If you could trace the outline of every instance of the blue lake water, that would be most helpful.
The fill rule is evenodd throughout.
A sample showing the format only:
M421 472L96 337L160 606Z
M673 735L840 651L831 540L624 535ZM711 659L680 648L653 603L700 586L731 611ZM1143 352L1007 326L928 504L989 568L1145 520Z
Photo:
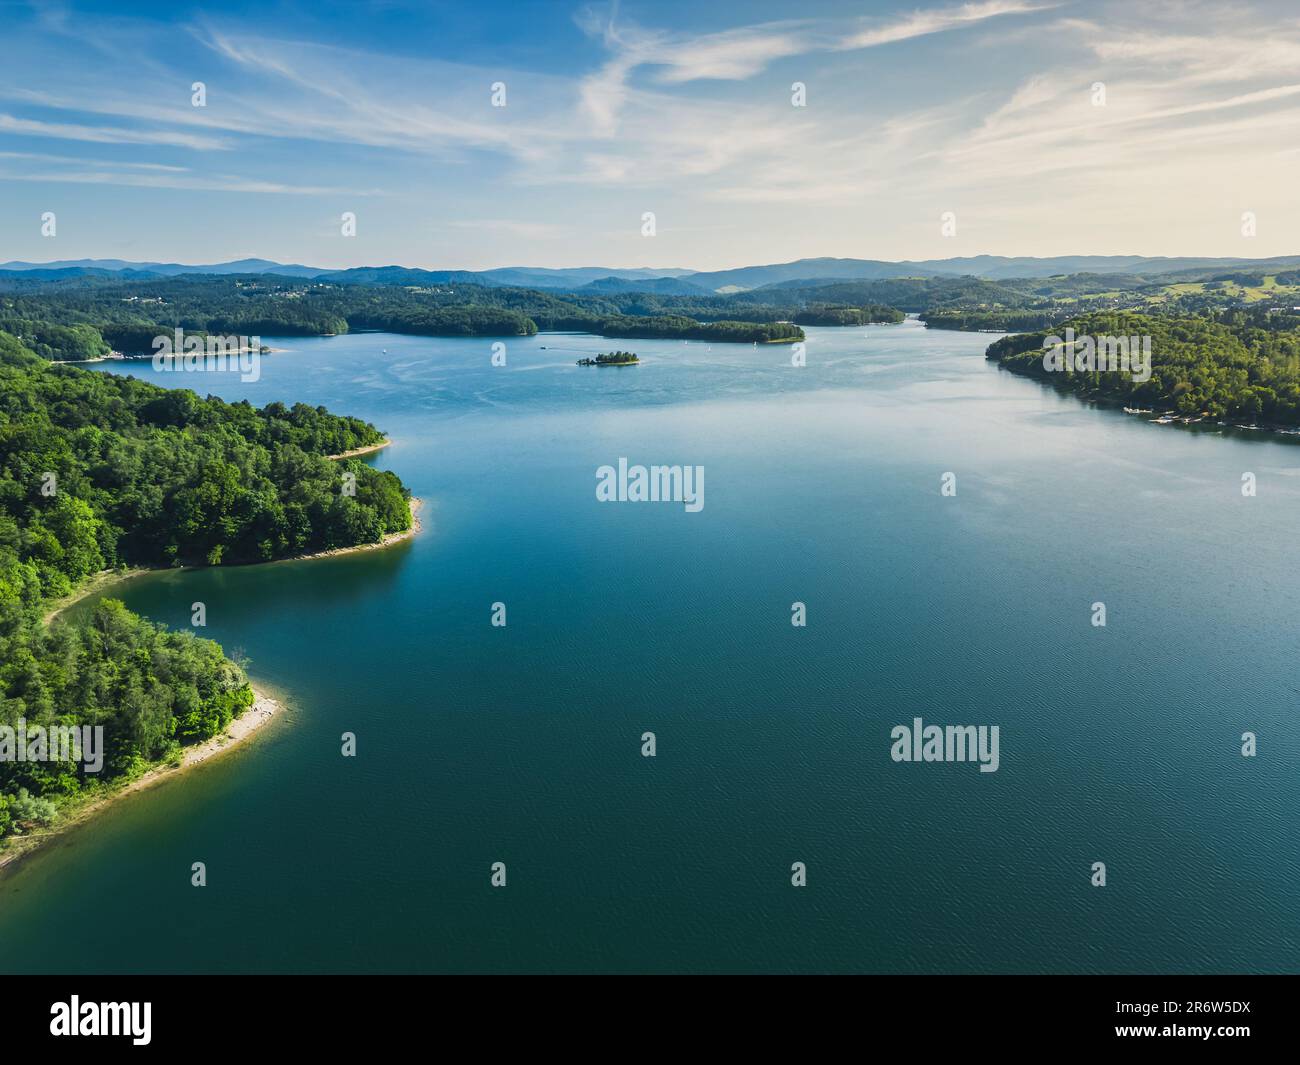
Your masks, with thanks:
M308 402L375 421L395 442L374 458L425 500L423 533L404 546L342 558L147 575L113 591L134 610L179 628L203 600L210 636L251 658L250 673L286 697L290 711L244 749L124 800L0 879L0 971L748 971L991 972L1296 971L1300 962L1294 885L1300 872L1300 681L1296 680L1300 450L1289 442L1152 426L1000 371L982 357L991 336L926 330L907 325L809 331L806 368L790 366L791 349L551 335L506 340L506 367L491 366L492 341L379 335L274 340L255 383L227 374L159 373L145 363L96 367L251 402ZM891 761L890 729L913 721L1000 726L1000 767ZM597 502L596 469L619 461L705 467L705 505ZM574 360L615 346L640 353L636 368L578 368ZM208 864L208 888L189 886L195 860ZM357 734L358 758L340 757L342 732ZM1258 734L1258 756L1241 756L1242 732ZM791 863L807 864L807 888L791 886ZM793 602L807 604L807 627L791 626ZM1258 496L1241 496L1242 473L1257 475ZM643 732L656 733L657 757L641 756ZM508 867L506 888L488 882L496 861ZM1092 603L1106 603L1107 627L1092 626ZM1096 861L1107 864L1107 886L1089 883ZM506 604L507 626L490 625L494 602ZM943 473L956 474L957 495L940 495Z

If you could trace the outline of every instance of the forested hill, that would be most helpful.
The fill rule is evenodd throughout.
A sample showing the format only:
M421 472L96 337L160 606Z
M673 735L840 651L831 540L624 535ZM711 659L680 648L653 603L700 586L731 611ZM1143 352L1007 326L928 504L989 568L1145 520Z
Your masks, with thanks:
M1173 410L1183 416L1257 420L1281 426L1300 426L1300 331L1289 318L1237 310L1202 316L1176 317L1119 312L1079 315L1051 328L1050 333L1060 336L1069 327L1080 337L1150 337L1152 375L1146 382L1135 381L1130 373L1096 370L1048 372L1043 365L1045 331L1012 335L997 340L988 349L986 357L1013 371L1044 378L1069 391L1121 401L1134 406Z
M92 778L71 764L0 759L0 837L51 820L58 806L166 757L182 742L214 735L253 700L244 674L213 642L163 630L109 601L87 619L44 626L43 615L51 601L68 594L94 572L122 565L216 564L265 560L372 541L410 526L409 495L396 476L354 460L330 461L325 456L382 440L375 426L304 405L253 407L161 388L132 379L51 365L0 332L0 726L103 725L109 753L104 771ZM345 472L355 475L355 496L343 490Z

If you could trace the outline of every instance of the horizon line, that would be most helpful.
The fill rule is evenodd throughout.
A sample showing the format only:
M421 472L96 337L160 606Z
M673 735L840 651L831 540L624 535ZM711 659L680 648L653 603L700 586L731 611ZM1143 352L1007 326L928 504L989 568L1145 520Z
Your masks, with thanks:
M342 267L324 267L251 255L212 262L185 262L177 260L146 259L134 260L114 256L101 258L85 256L79 258L39 261L16 259L0 263L0 271L18 272L26 268L69 268L67 264L113 262L142 266L172 266L192 269L225 266L243 262L259 262L278 267L297 267L329 273L366 269L398 269L431 273L459 273L480 274L509 270L577 271L582 270L653 271L675 271L696 274L724 273L744 269L790 265L808 262L866 262L899 265L952 262L977 259L1018 260L1042 262L1065 258L1163 260L1201 259L1252 263L1294 258L1300 260L1300 251L1261 256L1218 255L1199 253L1171 255L1151 255L1134 252L1082 253L1061 253L1053 255L1009 255L1000 253L980 252L936 258L908 259L891 259L825 255L805 256L795 259L759 262L749 261L732 266L708 269L678 266L624 266L595 263L577 266L553 266L514 263L506 265L476 268L445 266L413 266L400 263L382 263L368 262Z

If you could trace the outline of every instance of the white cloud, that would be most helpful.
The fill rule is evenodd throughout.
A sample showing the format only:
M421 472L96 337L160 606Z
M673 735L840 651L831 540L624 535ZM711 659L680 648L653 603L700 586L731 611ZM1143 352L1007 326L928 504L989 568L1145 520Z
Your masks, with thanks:
M958 7L920 11L893 22L866 26L851 34L836 46L840 50L853 50L878 46L955 29L1007 15L1030 14L1057 7L1057 3L1036 3L1025 0L990 0L986 2L965 4Z

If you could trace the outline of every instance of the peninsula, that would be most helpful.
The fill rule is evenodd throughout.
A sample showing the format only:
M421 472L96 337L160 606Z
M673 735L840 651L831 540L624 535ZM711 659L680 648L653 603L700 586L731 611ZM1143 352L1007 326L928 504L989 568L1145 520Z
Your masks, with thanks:
M212 640L153 624L111 598L54 623L59 612L83 592L102 592L109 581L148 569L257 563L385 546L412 535L414 499L396 475L351 457L387 442L374 425L303 404L254 407L46 361L9 334L0 332L0 435L6 443L0 469L0 661L8 665L0 674L0 854L16 836L28 840L111 797L159 767L194 763L197 751L227 744L270 716L270 702L260 701L244 671ZM110 740L93 766L61 752L47 757L45 743L15 746L8 736L57 736L94 727Z

